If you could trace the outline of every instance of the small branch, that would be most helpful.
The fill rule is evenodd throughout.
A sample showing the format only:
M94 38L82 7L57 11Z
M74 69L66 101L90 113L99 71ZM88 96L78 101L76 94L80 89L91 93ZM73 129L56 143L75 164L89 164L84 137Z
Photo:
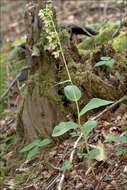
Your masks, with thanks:
M51 182L47 187L42 190L47 190L51 188L51 187L56 181L60 176L60 172Z
M70 161L72 162L76 148L77 147L80 140L82 138L83 134L81 134L78 138L75 143L72 151L70 157ZM65 170L62 175L58 186L58 190L61 190L62 188L63 180L64 182Z
M61 169L57 167L48 162L46 164L51 168L58 171Z
M16 82L21 74L22 71L26 70L31 69L31 66L27 66L23 67L20 73L19 72L13 81L12 81L7 89L0 97L0 102L1 102L5 95L6 96L7 95L9 91Z
M126 15L123 15L122 17L121 15L120 22L117 29L115 31L112 36L112 39L116 37L117 36L119 32L123 22Z
M79 137L78 138L75 143L72 151L70 157L70 161L72 162L74 155L76 149L80 140L81 139L83 134L81 133Z
M100 113L96 116L91 118L91 120L97 120L104 115L107 111L111 110L111 109L125 100L127 100L127 95L124 96L114 103L107 107Z
M112 166L112 164L107 170L103 176L101 178L98 184L95 189L95 190L99 190L101 188L99 188L104 178L109 172Z
M61 190L62 188L63 180L64 182L65 170L62 175L58 186L58 190Z
M1 97L0 95L0 102L1 102L5 95L6 96L7 95L9 91L15 83L20 75L22 73L19 73L11 83L7 89L2 95Z

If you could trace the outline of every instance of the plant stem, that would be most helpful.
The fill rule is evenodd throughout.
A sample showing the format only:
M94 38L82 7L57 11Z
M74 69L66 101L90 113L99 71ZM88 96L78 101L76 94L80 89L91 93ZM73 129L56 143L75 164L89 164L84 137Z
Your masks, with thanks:
M60 48L60 50L63 60L65 67L65 68L67 72L68 77L71 83L74 96L76 106L78 118L78 124L82 133L83 133L84 138L85 142L85 144L88 155L90 151L89 152L89 148L86 135L83 130L83 128L81 124L80 115L79 107L77 99L76 94L74 87L74 85L72 81L71 77L67 64L64 54L63 49L61 45L60 39L57 30L56 32L56 28L53 20L51 15L49 13L49 16L51 20L55 33L57 38L58 44ZM93 160L89 159L90 163L91 171L92 169L92 173L95 177L94 167L93 169L92 161Z

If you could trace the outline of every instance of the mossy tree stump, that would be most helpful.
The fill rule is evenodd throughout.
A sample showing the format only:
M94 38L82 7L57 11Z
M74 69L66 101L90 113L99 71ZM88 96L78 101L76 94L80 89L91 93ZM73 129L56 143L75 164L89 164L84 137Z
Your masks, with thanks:
M25 19L27 35L27 41L26 43L27 51L26 55L27 63L32 66L29 74L28 85L23 102L17 115L17 131L20 137L26 142L30 142L37 138L50 138L54 128L59 122L67 120L66 115L71 114L72 116L76 116L76 112L75 103L72 103L66 100L63 91L65 84L56 86L55 84L68 79L66 71L61 58L55 60L49 51L48 53L44 47L46 42L45 35L41 28L42 24L38 16L39 10L45 7L46 1L42 1L42 3L38 5L34 4L30 4L27 8L25 15ZM108 100L115 100L120 98L126 93L127 81L127 61L126 54L120 52L121 48L121 41L118 40L119 43L110 37L117 28L116 26L110 29L110 35L106 36L106 31L103 32L95 38L88 38L77 47L70 40L66 30L58 31L65 56L74 84L78 86L83 94L79 104L80 110L91 98L96 97ZM99 61L102 56L109 56L115 59L115 64L111 67L94 68L94 64ZM92 48L95 41L97 46L93 50ZM120 45L118 49L115 44ZM54 15L54 21L56 24L55 15ZM103 34L105 38L102 38ZM108 78L106 75L108 72Z

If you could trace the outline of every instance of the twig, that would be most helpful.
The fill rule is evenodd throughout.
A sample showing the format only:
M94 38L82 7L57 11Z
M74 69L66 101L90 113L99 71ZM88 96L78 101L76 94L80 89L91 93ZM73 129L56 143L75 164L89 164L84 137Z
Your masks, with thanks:
M0 102L1 102L5 95L6 96L7 95L9 91L15 83L20 75L22 73L19 73L11 83L7 89L2 95L1 97L0 95Z
M115 31L112 36L112 39L116 37L117 36L119 32L125 17L125 15L123 15L122 17L121 15L120 22L117 29Z
M62 189L62 185L64 180L65 173L65 169L61 177L60 181L58 185L58 190L61 190Z
M99 188L101 184L101 183L106 175L107 175L112 166L112 164L107 170L103 176L101 178L98 184L95 189L95 190L99 190Z
M55 166L48 162L46 162L47 165L53 169L59 171L60 169L60 168Z
M5 95L6 96L7 95L9 91L18 79L18 78L21 74L22 71L31 69L31 66L27 66L23 67L20 73L19 72L13 81L12 81L7 89L0 97L0 102L1 102Z
M70 161L72 162L74 155L76 149L80 140L81 139L83 134L81 133L79 137L78 138L75 143L72 151L70 157Z
M9 68L9 63L7 61L6 66L7 78L8 82L10 77ZM8 109L10 109L10 102L8 97Z
M48 190L56 181L60 176L60 172L51 182L47 187L42 190Z
M103 116L101 115L105 115L103 114L110 110L114 107L119 104L125 100L127 100L127 95L126 95L124 96L114 103L107 107L100 113L96 116L91 118L91 120L97 120L101 117Z
M77 147L80 140L81 139L83 134L80 134L80 135L76 141L74 145L73 149L70 156L70 162L72 162L76 148ZM62 175L58 186L58 190L61 190L64 179L65 174L65 170Z

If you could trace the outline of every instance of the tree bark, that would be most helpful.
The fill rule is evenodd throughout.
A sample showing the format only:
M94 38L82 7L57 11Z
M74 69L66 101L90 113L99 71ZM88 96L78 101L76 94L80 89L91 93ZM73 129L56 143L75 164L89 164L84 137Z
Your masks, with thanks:
M26 50L26 55L27 63L31 66L31 70L30 70L27 91L22 104L19 110L17 117L17 131L20 137L24 138L24 140L30 142L37 138L51 138L51 136L54 126L64 119L64 115L60 101L61 101L58 95L57 90L54 86L56 79L56 72L55 63L51 55L47 56L47 54L44 50L42 51L38 49L37 44L39 42L42 24L38 16L39 10L45 6L45 1L41 1L43 3L35 4L30 3L27 7L25 13L25 19L27 35ZM41 36L43 40L41 41L42 45L41 48L43 48L43 44L44 36Z

